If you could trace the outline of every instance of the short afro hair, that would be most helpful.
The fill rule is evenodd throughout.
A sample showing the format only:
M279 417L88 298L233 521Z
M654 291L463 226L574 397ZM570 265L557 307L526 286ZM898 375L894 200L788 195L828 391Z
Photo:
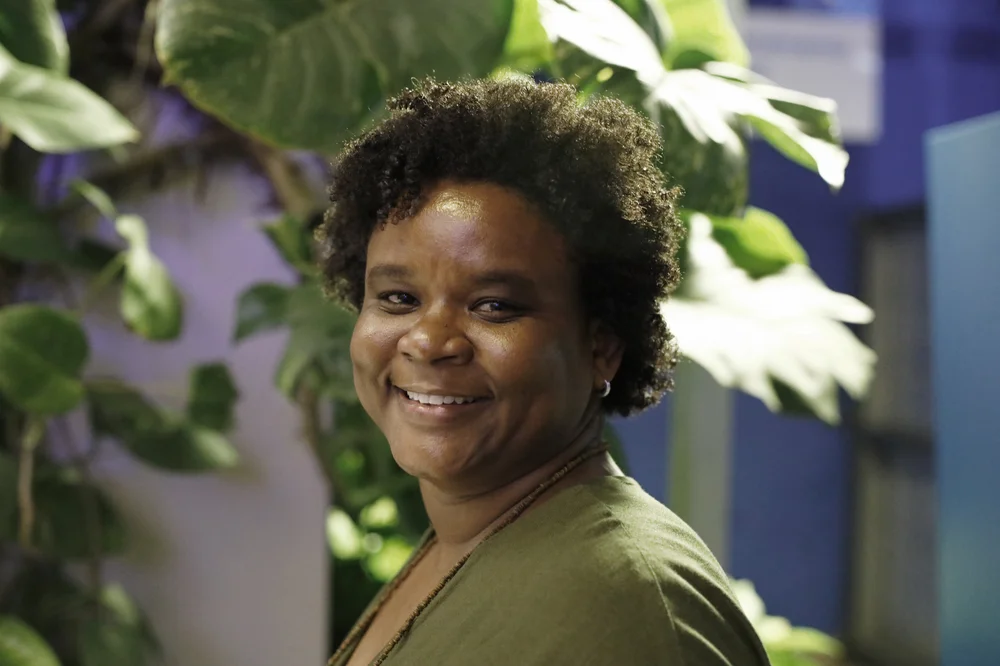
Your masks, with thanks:
M605 324L624 343L623 359L609 395L602 402L604 412L629 415L656 403L672 386L672 372L678 357L676 345L661 316L660 304L678 283L680 271L675 255L684 230L675 213L676 190L668 188L657 166L660 138L652 123L617 99L593 96L582 105L573 86L557 83L536 83L528 78L510 77L450 83L423 80L388 102L388 115L347 145L333 167L330 207L318 232L327 292L357 309L364 299L367 246L375 226L398 222L418 212L422 193L440 181L486 182L509 188L525 197L567 238L587 316Z

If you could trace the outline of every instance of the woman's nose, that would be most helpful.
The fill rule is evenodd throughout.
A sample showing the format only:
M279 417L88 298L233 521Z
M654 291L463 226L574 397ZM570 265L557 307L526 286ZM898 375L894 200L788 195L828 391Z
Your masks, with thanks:
M437 363L444 362L465 363L472 359L473 348L455 314L449 309L440 308L426 311L399 340L398 349L407 359L428 363Z

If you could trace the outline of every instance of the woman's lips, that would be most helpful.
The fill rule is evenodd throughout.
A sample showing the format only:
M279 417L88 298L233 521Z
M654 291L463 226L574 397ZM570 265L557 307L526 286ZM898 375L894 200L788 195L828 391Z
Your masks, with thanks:
M476 410L490 401L489 397L475 397L458 393L450 394L444 391L431 393L421 392L403 389L397 386L393 386L393 392L405 412L418 416L445 420L461 416Z

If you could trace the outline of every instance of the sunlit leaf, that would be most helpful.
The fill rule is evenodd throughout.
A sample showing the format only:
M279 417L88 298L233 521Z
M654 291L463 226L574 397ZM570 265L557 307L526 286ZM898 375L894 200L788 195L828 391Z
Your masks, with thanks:
M332 553L339 559L357 559L363 555L362 540L363 534L347 513L338 508L332 508L327 515L326 528L327 540Z
M668 62L675 63L680 54L691 51L701 52L715 60L735 63L744 66L749 62L749 52L732 19L727 0L652 0L662 4L670 18L673 29L672 38L667 51L666 58Z
M139 135L136 129L108 103L78 82L48 70L19 62L0 45L0 122L32 148L41 152L54 153L68 153L87 149L113 146L137 140Z
M667 70L650 38L624 11L609 0L539 0L544 25L551 38L565 40L609 64L630 69L649 91L644 105L654 122L661 123L659 105L676 116L685 129L697 142L718 144L723 154L734 160L746 152L737 123L748 123L756 132L789 158L815 171L835 190L842 186L849 155L841 146L808 133L805 124L771 104L770 99L744 83L712 74L704 69ZM677 150L679 155L685 154L684 147L665 141L665 152ZM665 169L685 170L682 164Z
M109 499L99 488L85 482L76 474L68 470L61 470L37 477L33 490L36 508L33 543L41 551L61 558L80 559L95 556L117 555L124 551L127 540L125 524Z
M777 272L792 264L808 265L808 256L785 224L776 216L759 208L748 207L742 218L711 216L713 238L723 247L736 266L744 270L753 278L763 277Z
M839 421L836 387L841 385L854 399L864 396L872 377L876 355L855 337L845 323L869 323L874 315L869 308L851 296L830 291L808 267L796 264L757 281L735 266L723 248L712 238L712 223L704 215L692 215L687 250L688 273L679 291L662 306L663 315L676 337L682 353L708 370L721 385L740 389L761 399L773 411L783 408L773 383L775 379L794 389L816 416L831 424Z
M287 310L291 290L288 286L271 283L260 283L250 287L240 295L237 305L237 318L233 341L238 342L258 333L278 328L287 324Z
M0 663L4 666L60 666L60 663L52 649L38 633L18 618L11 616L0 616Z
M234 409L239 393L228 367L223 362L197 365L191 372L191 385L187 408L187 415L191 423L221 432L226 432L232 428L234 421Z
M0 42L13 56L21 62L65 74L69 67L69 50L65 31L54 0L0 0Z
M654 85L664 71L659 52L649 37L635 21L622 9L609 0L538 0L542 24L551 40L561 39L573 44L587 53L609 64L629 69L636 72L640 80L648 85Z
M104 381L87 384L87 393L92 427L97 434L115 438L133 455L149 465L166 470L182 472L202 472L228 468L236 465L240 457L232 445L218 432L191 423L167 413L153 404L135 389L119 382Z
M70 410L78 404L84 395L79 377L89 355L89 347L84 331L76 319L62 311L38 305L12 305L0 309L0 392L22 409L37 414L59 414Z
M125 276L121 301L121 315L127 326L134 332L149 340L170 340L179 336L183 323L183 305L181 295L163 264L150 250L145 222L140 217L133 215L120 215L115 222L117 231L129 244L125 265Z
M393 579L402 568L414 551L414 546L398 536L391 536L387 538L382 539L377 550L366 557L364 561L365 567L373 577L381 582L386 583Z
M444 80L489 74L501 54L513 10L513 0L368 0L361 2L262 0L161 0L156 39L157 51L165 70L167 82L177 84L194 103L238 129L281 146L335 152L386 94L393 94L416 78L432 74Z
M552 42L541 23L541 16L537 0L515 0L512 19L504 46L500 66L531 73L543 66L552 60L553 54Z
M70 254L56 221L28 202L8 194L0 193L0 256L20 261L33 262L65 262L70 258Z

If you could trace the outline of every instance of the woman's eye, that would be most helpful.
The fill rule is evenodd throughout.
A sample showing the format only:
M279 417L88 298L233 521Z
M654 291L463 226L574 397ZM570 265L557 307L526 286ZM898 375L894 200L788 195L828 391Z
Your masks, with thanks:
M408 307L416 305L416 299L411 295L404 292L389 292L378 295L380 300L392 306L401 307Z
M479 302L475 307L476 311L496 318L509 317L514 316L517 312L517 308L513 305L504 301L495 299L490 299Z

